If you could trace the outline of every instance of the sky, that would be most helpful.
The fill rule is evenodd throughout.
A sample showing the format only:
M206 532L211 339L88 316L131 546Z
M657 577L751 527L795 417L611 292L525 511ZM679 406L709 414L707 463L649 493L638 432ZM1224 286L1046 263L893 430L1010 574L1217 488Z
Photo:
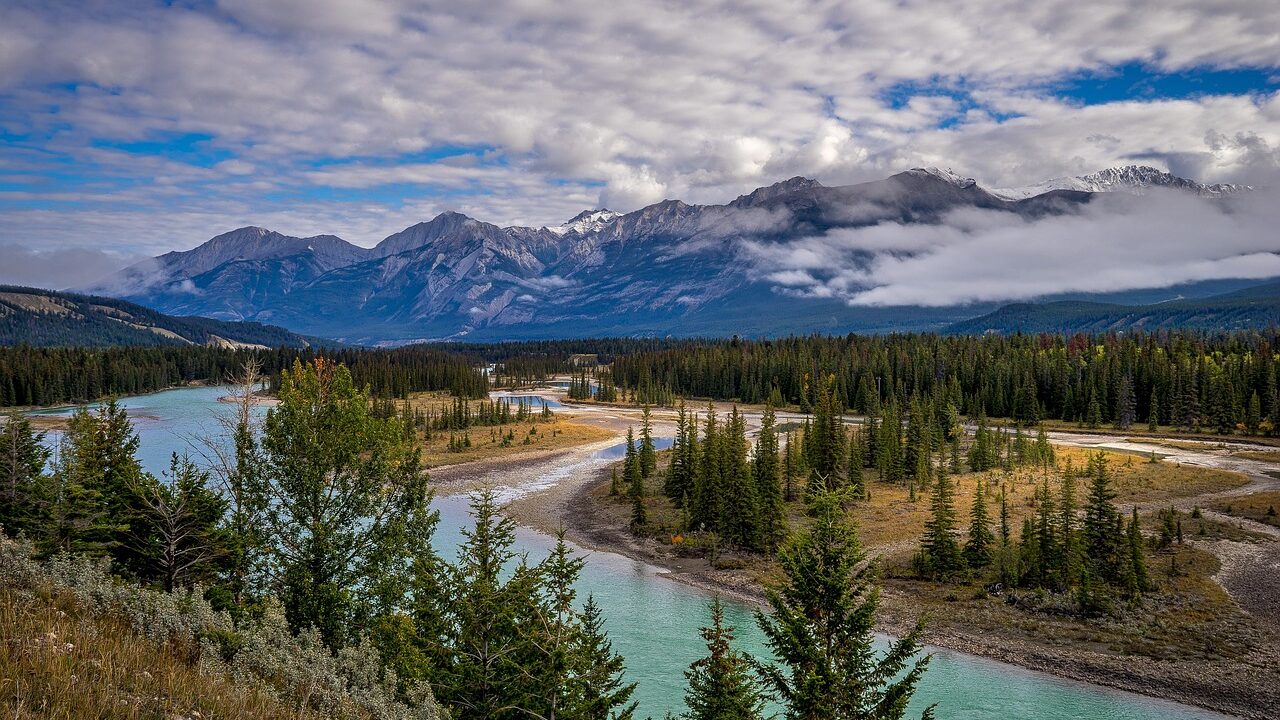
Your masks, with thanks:
M235 227L254 224L297 236L331 233L363 246L449 209L499 224L554 225L592 206L627 211L667 198L715 203L798 174L832 185L872 180L916 166L949 167L990 187L1007 187L1138 162L1202 181L1248 183L1268 193L1280 176L1280 4L1270 0L969 0L960 4L889 1L632 2L497 0L480 3L371 0L5 1L0 2L0 281L68 288L142 257L188 248ZM822 276L815 286L862 303L892 302L922 289L864 294L915 272L953 272L980 262L994 248L1015 248L1029 228L1003 229L962 217L908 257L886 252L870 277ZM1193 264L1211 276L1270 261L1266 205L1258 204L1259 217L1246 221L1203 215L1165 229L1182 240L1177 277ZM1035 228L1045 244L1074 232L1137 232L1142 220L1107 215ZM1211 237L1179 230L1247 234L1224 255ZM1159 250L1157 234L1143 248Z

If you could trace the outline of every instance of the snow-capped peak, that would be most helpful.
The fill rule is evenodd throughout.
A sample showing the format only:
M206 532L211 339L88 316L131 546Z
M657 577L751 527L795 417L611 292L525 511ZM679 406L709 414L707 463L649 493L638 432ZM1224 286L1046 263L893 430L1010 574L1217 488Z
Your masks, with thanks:
M622 214L604 208L584 211L568 221L560 225L544 228L558 235L573 233L583 234L599 230Z
M923 174L932 176L961 188L968 188L977 184L975 179L960 176L949 168L945 169L931 166L922 168L914 168L910 172L917 174Z
M1168 172L1149 166L1130 165L1105 169L1091 174L1056 178L1032 185L994 190L994 194L1012 200L1028 198L1055 190L1066 190L1097 193L1106 192L1123 192L1141 195L1147 188L1158 187L1188 191L1206 197L1212 197L1252 190L1249 186L1233 184L1216 184L1208 185L1174 175Z

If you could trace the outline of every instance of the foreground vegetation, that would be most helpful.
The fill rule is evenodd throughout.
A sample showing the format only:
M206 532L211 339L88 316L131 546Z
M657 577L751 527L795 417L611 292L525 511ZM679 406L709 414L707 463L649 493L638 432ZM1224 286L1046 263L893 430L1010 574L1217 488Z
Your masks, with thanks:
M1 540L0 599L8 602L0 617L10 630L1 663L17 677L39 671L41 681L0 686L0 701L12 717L34 712L68 716L269 716L377 718L629 718L635 712L622 658L611 649L600 607L572 589L583 564L562 541L538 564L515 552L514 523L500 515L492 492L473 497L473 523L452 561L436 554L431 544L435 523L413 407L398 413L358 387L346 366L320 359L281 372L277 404L256 428L251 411L257 368L246 370L224 437L208 439L203 465L178 455L162 479L144 472L133 455L138 443L126 414L115 402L75 413L52 456L28 421L9 417L0 444L0 528L20 541ZM900 718L927 661L918 659L919 630L900 639L886 656L870 650L878 597L855 534L830 496L813 495L814 525L781 545L785 561L769 613L757 617L778 662L764 665L736 654L715 611L707 631L709 657L689 669L689 718L759 717L762 697L775 697L793 718ZM79 619L77 634L68 635L59 612ZM501 421L505 409L489 408L484 414ZM149 643L153 666L141 667ZM172 687L197 673L202 679Z

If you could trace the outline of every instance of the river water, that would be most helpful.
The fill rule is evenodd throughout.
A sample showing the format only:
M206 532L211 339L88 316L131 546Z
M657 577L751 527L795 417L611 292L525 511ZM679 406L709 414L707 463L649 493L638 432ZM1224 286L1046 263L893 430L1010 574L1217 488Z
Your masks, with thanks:
M579 587L581 597L592 594L604 611L614 648L626 658L628 680L638 683L639 717L661 718L667 710L683 710L684 669L706 651L696 631L706 622L708 594L664 577L655 567L611 553L596 552L588 554ZM1210 720L1224 717L1203 710L1049 676L997 662L935 648L933 660L912 702L914 717L928 704L938 703L937 717L954 720ZM229 412L230 406L217 402L227 389L214 387L173 390L121 399L133 419L140 441L138 455L145 469L157 475L168 468L171 452L191 452L199 437L219 432L215 414ZM442 518L435 542L441 552L450 556L461 538L460 530L469 523L467 497L452 496L435 499ZM737 647L764 656L765 652L748 606L728 601L725 619L737 628ZM554 540L547 536L521 527L517 535L519 548L535 563L547 554ZM44 415L70 414L68 409L38 411ZM620 455L621 445L600 452Z

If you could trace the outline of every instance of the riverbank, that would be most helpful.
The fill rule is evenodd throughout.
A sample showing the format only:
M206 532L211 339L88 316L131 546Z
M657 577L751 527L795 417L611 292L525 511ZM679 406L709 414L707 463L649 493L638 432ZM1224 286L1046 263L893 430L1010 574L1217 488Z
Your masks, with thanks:
M1137 693L1255 720L1280 716L1280 658L1274 650L1280 634L1259 624L1249 624L1250 650L1231 660L1211 652L1196 656L1180 651L1166 657L1135 655L1108 643L1107 627L1099 629L1068 619L1008 614L1000 601L985 604L947 596L946 584L933 587L907 579L889 577L882 584L882 609L878 629L887 634L904 634L920 615L929 617L928 644L1069 679ZM757 605L764 602L763 587L771 578L769 571L747 565L734 569L717 569L704 557L682 555L668 544L634 536L628 526L630 506L608 497L609 465L601 465L586 473L569 477L510 502L506 511L521 524L550 534L563 527L570 541L590 551L611 552L661 568L670 579ZM548 471L544 461L522 472L514 458L505 470L516 483L522 473L534 475ZM1247 542L1219 541L1255 557L1271 547ZM569 455L552 461L552 466L580 461ZM1250 611L1263 611L1262 603L1248 603ZM1206 625L1206 642L1213 642L1212 630Z
M931 617L926 639L931 645L990 659L1073 680L1124 690L1250 719L1275 718L1280 712L1280 698L1273 689L1280 683L1274 633L1258 637L1250 656L1227 662L1217 657L1159 659L1142 655L1127 654L1108 646L1105 633L1080 633L1073 623L1050 617L1038 622L1008 622L1011 616L997 607L985 614L964 599L947 598L947 592L922 592L921 583L886 577L878 629L893 636L907 631L922 614ZM588 474L514 500L506 510L519 523L550 533L563 526L572 542L587 549L615 553L662 568L672 580L756 604L763 604L763 585L770 577L758 568L718 569L704 558L681 556L669 545L632 535L628 527L629 505L608 498L609 469L601 466Z

